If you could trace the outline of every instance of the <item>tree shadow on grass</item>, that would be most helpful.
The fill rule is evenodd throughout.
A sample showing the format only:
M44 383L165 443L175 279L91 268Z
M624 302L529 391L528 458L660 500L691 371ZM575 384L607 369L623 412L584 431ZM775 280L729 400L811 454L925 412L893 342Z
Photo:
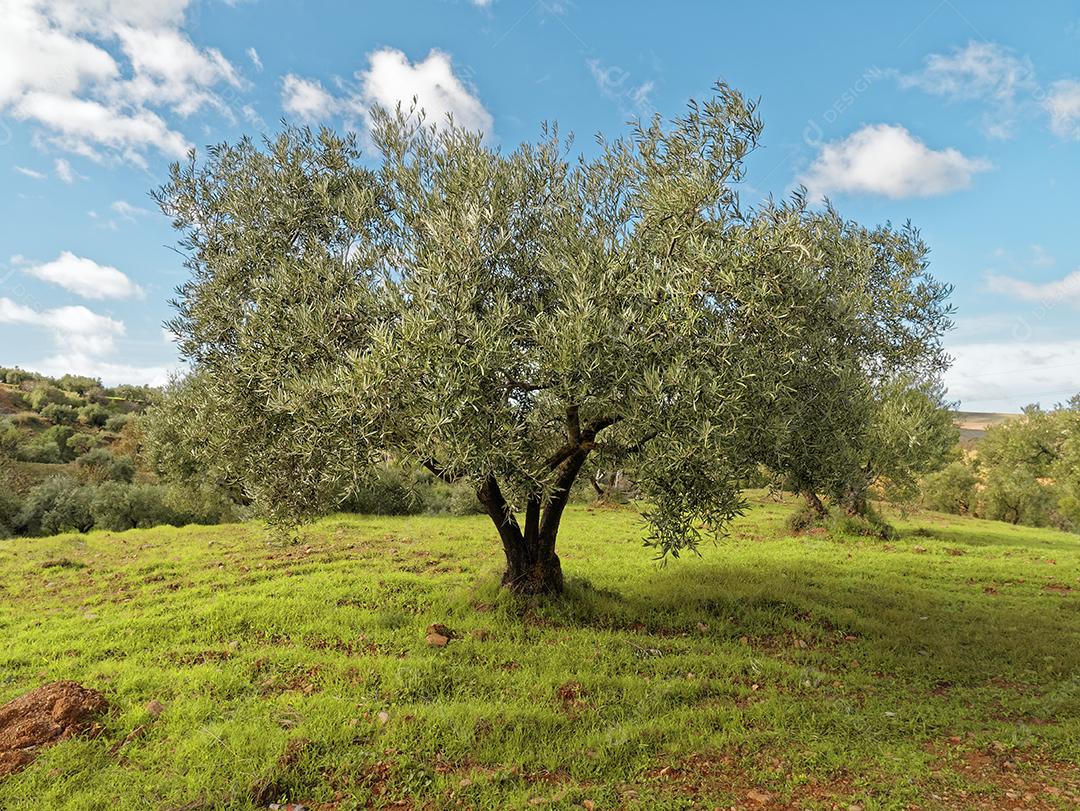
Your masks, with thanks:
M721 643L744 644L810 663L858 659L861 667L934 684L979 686L995 679L1046 687L1075 677L1080 668L1080 593L1055 593L1034 582L1004 583L992 594L982 582L939 567L928 557L926 566L892 567L871 571L815 560L811 569L794 560L721 563L667 567L644 588L629 593L596 587L587 581L572 579L563 601L546 605L542 614L554 623L666 637L707 635Z

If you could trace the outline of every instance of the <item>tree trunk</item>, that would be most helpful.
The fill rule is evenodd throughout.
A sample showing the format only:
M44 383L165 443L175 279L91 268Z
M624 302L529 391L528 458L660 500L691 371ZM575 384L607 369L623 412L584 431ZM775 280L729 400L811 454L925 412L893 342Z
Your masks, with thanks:
M541 531L541 503L539 494L530 498L526 508L526 522L524 532L501 493L496 481L492 476L479 490L478 497L498 530L505 554L506 568L502 578L502 585L518 595L561 594L564 584L560 561L555 551L555 539L558 525L546 532Z
M828 512L820 498L812 489L807 488L802 491L804 499L817 518L822 519L827 517Z

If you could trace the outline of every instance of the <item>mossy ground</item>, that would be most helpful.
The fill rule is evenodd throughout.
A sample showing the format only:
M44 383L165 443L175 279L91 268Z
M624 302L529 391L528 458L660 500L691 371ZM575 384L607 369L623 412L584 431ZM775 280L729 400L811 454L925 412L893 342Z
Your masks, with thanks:
M831 534L789 535L784 522L792 507L760 496L729 539L661 568L641 546L642 530L632 509L572 508L559 542L569 592L558 602L519 603L497 590L501 552L483 517L371 518L335 515L303 530L298 544L280 544L255 524L143 530L0 542L0 703L50 680L72 679L105 692L113 707L98 737L70 740L44 752L29 769L0 783L0 809L250 809L290 800L314 809L471 807L724 808L1075 808L1080 802L1080 537L929 513L894 519L901 537L889 542ZM427 645L424 629L438 621L458 635L444 650ZM166 706L156 718L146 708L151 700Z

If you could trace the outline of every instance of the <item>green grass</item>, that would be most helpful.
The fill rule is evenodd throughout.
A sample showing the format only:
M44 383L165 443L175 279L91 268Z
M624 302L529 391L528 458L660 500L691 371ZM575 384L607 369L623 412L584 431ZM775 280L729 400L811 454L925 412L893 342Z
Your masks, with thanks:
M791 506L760 498L728 540L661 568L641 546L641 529L632 510L575 508L567 513L560 543L569 591L561 601L522 604L496 589L501 556L489 524L481 517L368 518L336 515L304 530L299 544L276 544L256 525L172 528L0 542L0 703L49 680L74 679L105 692L113 707L100 737L70 740L45 751L29 769L0 783L0 809L249 809L291 799L317 810L386 807L578 807L588 799L598 808L966 808L1074 808L1080 801L1080 537L927 513L896 520L902 538L891 542L816 534L791 537L783 527ZM459 635L445 650L427 646L424 629L438 621ZM167 706L156 720L145 708L152 699Z

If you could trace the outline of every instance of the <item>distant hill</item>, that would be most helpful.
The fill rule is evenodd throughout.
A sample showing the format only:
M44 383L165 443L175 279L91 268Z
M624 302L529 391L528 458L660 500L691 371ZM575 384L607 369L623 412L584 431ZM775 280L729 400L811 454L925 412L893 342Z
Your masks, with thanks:
M967 446L977 442L984 436L987 428L1021 416L1017 414L988 412L979 412L957 411L955 415L955 421L960 431L960 441L962 445Z

